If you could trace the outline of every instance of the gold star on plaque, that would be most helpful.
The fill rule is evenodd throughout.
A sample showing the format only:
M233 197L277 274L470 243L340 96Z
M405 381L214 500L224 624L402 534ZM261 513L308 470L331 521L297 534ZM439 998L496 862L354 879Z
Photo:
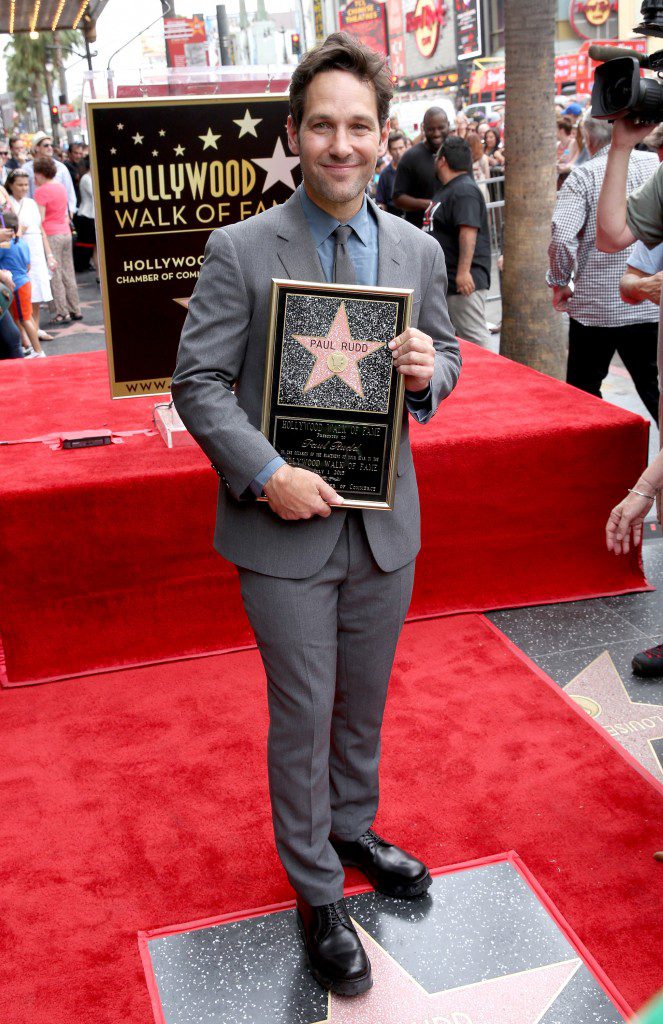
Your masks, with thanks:
M116 127L117 127L117 130L121 130L120 131L124 129L124 124L122 123L118 123Z
M113 155L115 155L117 151L115 147L112 147L110 150L110 154Z
M159 130L159 136L163 137L164 135L165 137L166 132L164 129L160 129L162 130Z
M205 135L198 136L204 144L203 149L211 148L218 149L217 141L222 135L213 133L211 127L210 127Z
M154 149L153 151L152 149L152 156L158 156L158 150Z
M178 146L174 147L174 152L176 156L182 156L184 155L185 147L183 147L180 143Z
M132 138L135 145L138 144L142 144L144 136L137 132Z
M255 119L251 117L249 109L247 107L243 119L234 120L233 122L240 128L239 136L240 140L245 134L251 134L257 138L257 133L255 129L257 124L261 123L262 119Z

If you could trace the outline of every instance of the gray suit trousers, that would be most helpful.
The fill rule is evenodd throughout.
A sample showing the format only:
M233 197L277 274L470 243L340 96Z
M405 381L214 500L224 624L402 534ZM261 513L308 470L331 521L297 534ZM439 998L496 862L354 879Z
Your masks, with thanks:
M267 676L269 713L268 764L271 803L277 850L293 888L312 906L335 902L343 895L344 871L328 837L355 840L373 823L377 808L381 725L395 649L411 598L415 561L393 572L382 572L372 556L360 513L350 510L333 553L321 570L309 578L296 580L269 576L239 568L244 605L255 633Z

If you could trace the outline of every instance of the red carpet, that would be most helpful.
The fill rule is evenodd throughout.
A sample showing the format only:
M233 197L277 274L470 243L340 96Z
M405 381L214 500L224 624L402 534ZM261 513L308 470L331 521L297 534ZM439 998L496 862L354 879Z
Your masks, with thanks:
M137 944L139 931L285 901L292 896L272 847L264 756L266 726L264 686L255 651L1 693L0 878L0 1003L2 1024L151 1024L151 1012ZM663 798L554 686L547 683L479 616L463 616L407 625L400 645L384 728L382 794L378 828L439 867L515 849L629 1004L637 1007L663 984L663 945L659 897L663 868L651 856L661 846Z
M53 451L39 443L3 448L0 493L0 625L10 685L236 647L252 642L240 601L234 569L215 555L211 548L217 479L198 448L166 449L160 437L140 434L120 445L77 451ZM590 597L646 588L637 552L619 560L605 550L603 531L607 513L646 464L647 425L638 417L467 343L460 385L428 427L413 426L413 448L422 501L423 545L410 615L414 617ZM154 398L111 402L103 352L0 364L0 440L105 426L118 431L151 428Z

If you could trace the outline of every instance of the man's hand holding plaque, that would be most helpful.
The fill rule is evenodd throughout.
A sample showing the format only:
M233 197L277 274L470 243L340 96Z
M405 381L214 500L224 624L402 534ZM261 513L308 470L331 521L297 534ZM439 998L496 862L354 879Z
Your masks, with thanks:
M331 505L342 505L344 500L336 491L317 474L302 468L285 465L277 469L265 485L264 490L272 510L283 519L288 520L311 519L315 514L325 518L331 514Z
M412 392L422 392L427 390L434 374L435 351L432 339L427 335L415 328L408 327L405 331L389 343L389 347L392 351L395 366L400 374L404 376L404 382L406 390Z

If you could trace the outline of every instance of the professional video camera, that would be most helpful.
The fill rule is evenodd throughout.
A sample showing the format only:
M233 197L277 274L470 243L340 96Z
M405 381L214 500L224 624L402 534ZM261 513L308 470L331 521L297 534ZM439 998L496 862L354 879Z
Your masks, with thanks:
M596 69L592 97L592 116L602 119L614 120L628 114L633 115L642 122L663 122L663 84L657 79L640 77L640 68L655 70L659 79L663 76L663 49L650 55L640 54L626 48L596 45L589 47L589 54L592 59L606 62ZM644 0L641 9L643 22L633 30L644 35L663 37L663 0Z

